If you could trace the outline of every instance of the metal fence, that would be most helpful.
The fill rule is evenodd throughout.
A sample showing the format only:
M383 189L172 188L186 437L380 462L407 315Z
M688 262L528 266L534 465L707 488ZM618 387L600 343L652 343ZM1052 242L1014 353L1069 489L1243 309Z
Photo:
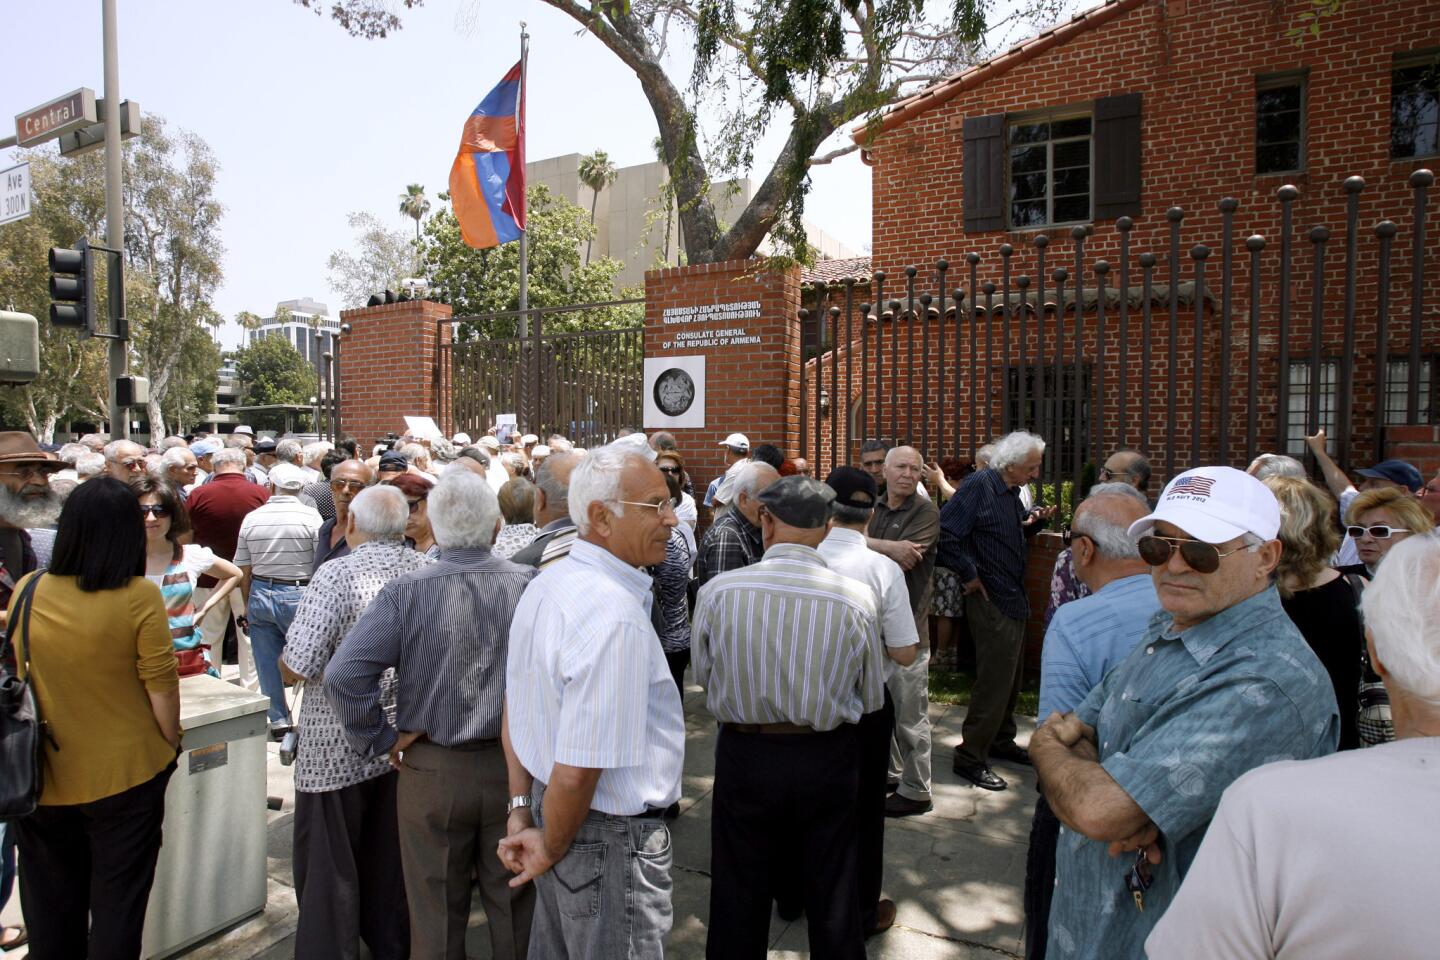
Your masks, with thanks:
M1236 236L1237 199L1219 200L1219 255L1205 244L1182 247L1183 209L1168 209L1162 255L1132 250L1133 220L1119 218L1105 246L1119 253L1114 263L1087 255L1098 239L1089 226L1071 229L1069 251L1055 250L1047 233L1034 234L1024 249L999 245L997 263L970 252L959 267L940 259L927 277L913 265L899 281L904 296L882 271L869 280L815 285L815 310L800 310L802 342L822 345L818 354L801 365L800 453L822 467L857 460L859 443L872 438L916 445L927 460L969 456L996 435L1023 427L1048 440L1041 481L1055 497L1067 483L1080 491L1084 469L1118 446L1138 447L1166 477L1201 462L1243 464L1263 450L1293 450L1300 415L1310 435L1329 414L1341 460L1383 458L1386 423L1434 422L1433 381L1426 366L1425 273L1426 205L1434 174L1420 169L1410 176L1408 237L1388 218L1362 232L1359 207L1366 184L1358 176L1345 180L1345 227L1339 268L1324 225L1296 234L1293 206L1300 192L1289 184L1277 190L1279 237ZM1394 268L1397 243L1408 244L1408 289ZM1310 283L1306 320L1298 274Z
M440 368L450 379L438 392L437 422L476 437L484 434L505 414L515 414L520 429L543 436L559 432L580 446L596 446L614 439L622 426L638 427L642 416L643 360L643 327L545 332L545 323L560 315L602 311L644 303L643 298L452 318L444 322L463 327L488 329L497 321L521 321L529 328L520 336L442 343Z

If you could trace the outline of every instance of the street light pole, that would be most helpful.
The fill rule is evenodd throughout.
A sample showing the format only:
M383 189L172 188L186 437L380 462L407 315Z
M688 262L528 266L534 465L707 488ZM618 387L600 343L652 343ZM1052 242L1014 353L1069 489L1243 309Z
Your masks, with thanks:
M124 206L122 172L120 101L118 70L116 0L102 0L103 36L104 110L104 143L106 178L106 202L107 246L116 250L124 251ZM110 390L109 401L110 433L112 439L126 438L129 434L129 411L118 403L118 379L128 373L128 340L109 339L109 355ZM110 282L116 282L119 278L111 277Z

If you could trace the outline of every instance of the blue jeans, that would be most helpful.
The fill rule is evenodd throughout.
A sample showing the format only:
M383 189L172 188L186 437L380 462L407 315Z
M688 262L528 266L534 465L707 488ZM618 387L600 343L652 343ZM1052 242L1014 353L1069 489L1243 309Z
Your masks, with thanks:
M290 717L278 663L285 645L286 635L297 610L303 591L302 587L276 584L256 579L251 584L247 608L248 630L252 645L261 692L271 699L267 717L272 722L285 721Z

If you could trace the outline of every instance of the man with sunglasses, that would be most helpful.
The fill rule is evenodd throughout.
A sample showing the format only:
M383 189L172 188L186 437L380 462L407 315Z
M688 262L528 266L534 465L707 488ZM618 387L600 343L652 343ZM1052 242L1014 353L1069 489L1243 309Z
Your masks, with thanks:
M140 445L128 440L115 440L105 446L104 452L107 474L126 483L135 478L144 475L146 471L146 449Z
M1334 752L1338 739L1338 712L1328 675L1282 607L1272 579L1280 557L1278 501L1261 481L1230 467L1203 467L1184 472L1169 482L1154 512L1129 526L1141 557L1149 565L1162 610L1153 615L1138 646L1070 714L1051 714L1031 738L1030 749L1045 797L1061 822L1047 956L1059 960L1142 956L1145 938L1176 894L1225 788L1248 769L1280 759L1306 759Z
M312 576L326 561L348 555L351 551L345 537L350 504L359 493L376 482L375 474L366 464L358 460L347 460L333 467L328 481L329 491L335 510L335 516L325 521L321 526L317 535L311 572Z

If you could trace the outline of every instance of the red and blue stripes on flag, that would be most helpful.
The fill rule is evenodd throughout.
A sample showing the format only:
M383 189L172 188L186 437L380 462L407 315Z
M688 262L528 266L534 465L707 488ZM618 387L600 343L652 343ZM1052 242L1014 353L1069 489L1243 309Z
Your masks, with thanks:
M519 239L526 223L524 138L524 107L521 63L517 63L485 97L466 121L459 150L451 170L449 183L452 205L465 242L473 248L488 248Z

